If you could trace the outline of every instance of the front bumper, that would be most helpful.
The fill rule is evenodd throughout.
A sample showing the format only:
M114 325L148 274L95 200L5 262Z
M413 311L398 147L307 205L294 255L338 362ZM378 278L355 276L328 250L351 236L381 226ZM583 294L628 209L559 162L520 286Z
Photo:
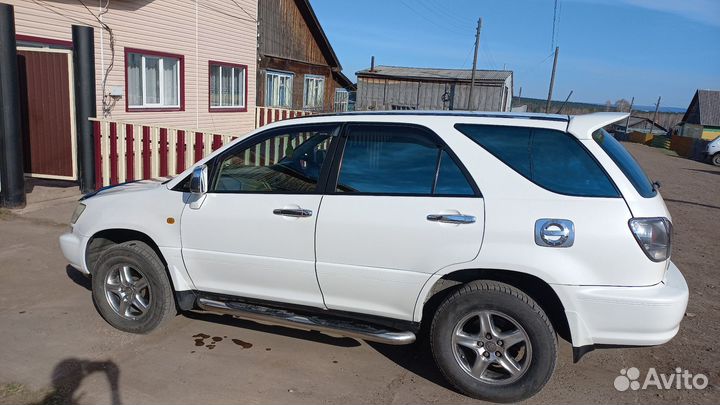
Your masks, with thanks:
M656 285L643 287L574 286L556 285L552 286L563 303L572 335L572 343L574 347L600 344L641 346L662 344L673 338L677 333L688 303L688 286L678 268L670 261L664 280Z
M60 236L59 241L61 250L64 256L72 266L84 273L88 274L88 270L85 265L84 254L85 248L88 238L74 233L71 231Z

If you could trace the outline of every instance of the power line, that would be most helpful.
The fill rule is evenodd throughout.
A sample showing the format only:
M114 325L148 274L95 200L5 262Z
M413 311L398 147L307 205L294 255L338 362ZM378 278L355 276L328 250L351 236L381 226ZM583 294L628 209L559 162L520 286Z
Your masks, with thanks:
M417 3L420 4L431 12L431 13L438 14L456 22L461 24L464 27L470 27L474 25L474 21L468 20L463 17L457 15L429 0L425 1L427 0L416 0Z
M458 34L465 35L468 33L460 31L457 29L453 28L454 26L450 24L448 25L443 25L419 12L414 8L407 4L404 0L400 0L400 3L423 19L445 31L451 31Z
M239 8L249 17L255 22L257 23L257 19L249 13L241 6L240 6L236 0L230 0Z

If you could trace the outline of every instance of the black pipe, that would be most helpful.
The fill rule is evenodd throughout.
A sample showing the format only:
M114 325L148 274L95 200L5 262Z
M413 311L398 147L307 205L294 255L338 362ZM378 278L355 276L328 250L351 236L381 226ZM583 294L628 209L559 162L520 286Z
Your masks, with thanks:
M23 145L21 133L19 87L16 40L15 35L14 10L13 6L0 3L0 188L0 205L7 208L23 208L26 203L23 163Z
M93 123L87 119L96 117L96 102L94 36L93 27L73 25L72 29L74 73L76 122L78 149L78 168L80 189L84 194L95 190L95 154L93 136Z

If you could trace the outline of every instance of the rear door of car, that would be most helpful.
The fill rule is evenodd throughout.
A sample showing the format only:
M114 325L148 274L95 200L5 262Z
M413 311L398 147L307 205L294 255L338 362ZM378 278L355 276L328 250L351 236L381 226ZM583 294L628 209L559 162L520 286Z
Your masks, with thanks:
M446 266L473 260L481 248L484 224L483 200L479 190L456 156L435 133L424 127L409 124L351 123L346 126L339 143L318 217L316 236L316 269L325 304L330 309L358 312L401 319L411 320L418 293L431 275Z

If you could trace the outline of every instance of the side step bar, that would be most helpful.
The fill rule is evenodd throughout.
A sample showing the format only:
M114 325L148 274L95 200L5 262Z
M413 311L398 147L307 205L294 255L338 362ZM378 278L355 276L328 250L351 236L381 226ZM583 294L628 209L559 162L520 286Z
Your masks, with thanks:
M201 309L211 312L230 315L240 318L296 328L331 333L364 340L392 345L404 345L413 343L416 338L415 333L408 331L390 331L364 323L358 323L350 321L309 315L302 315L287 310L253 305L235 301L220 301L203 298L199 298L197 304Z

